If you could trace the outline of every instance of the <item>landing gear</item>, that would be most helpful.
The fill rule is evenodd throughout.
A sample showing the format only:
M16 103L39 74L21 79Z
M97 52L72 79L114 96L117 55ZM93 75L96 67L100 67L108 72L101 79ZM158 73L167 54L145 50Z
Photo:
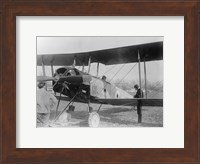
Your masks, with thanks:
M89 114L88 123L89 127L98 127L100 123L100 117L98 113L100 110L102 106L102 104L101 104L98 109L97 112L93 111L93 108L89 106L88 109Z
M71 105L69 105L68 113L69 112L74 112L75 108L75 106Z
M73 101L76 96L77 96L78 93L78 91L70 101L66 107L57 115L54 121L56 122L61 115L65 112L67 111L67 109ZM70 107L72 111L74 110L74 106L73 105ZM58 104L58 106L59 106L59 105Z
M89 113L89 116L88 121L89 127L98 127L100 122L100 118L98 113L96 112L93 112Z
M93 112L93 108L89 106L88 109L89 107L88 112L91 113Z

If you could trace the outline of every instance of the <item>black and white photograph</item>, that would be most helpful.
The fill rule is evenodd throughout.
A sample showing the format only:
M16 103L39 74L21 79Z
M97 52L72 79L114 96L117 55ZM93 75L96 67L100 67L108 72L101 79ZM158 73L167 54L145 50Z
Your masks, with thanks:
M76 127L99 128L115 128L124 127L131 128L135 127L139 128L146 127L163 127L163 91L164 81L163 82L164 73L163 48L164 36L36 36L36 65L37 69L36 76L37 83L36 90L36 127L39 128L57 128L61 127L72 128Z

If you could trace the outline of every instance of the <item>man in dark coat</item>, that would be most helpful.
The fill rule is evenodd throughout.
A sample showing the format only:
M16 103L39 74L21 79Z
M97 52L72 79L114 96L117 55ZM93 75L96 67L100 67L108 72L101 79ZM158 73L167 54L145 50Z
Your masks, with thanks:
M141 123L142 121L142 100L138 100L137 107L138 121L138 123ZM134 87L136 91L136 93L134 97L135 98L143 98L143 92L140 88L139 85L136 84Z

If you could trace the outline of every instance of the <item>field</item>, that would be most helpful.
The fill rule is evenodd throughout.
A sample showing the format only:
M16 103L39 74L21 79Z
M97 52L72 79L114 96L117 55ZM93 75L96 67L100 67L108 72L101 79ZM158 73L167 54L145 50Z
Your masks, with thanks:
M136 109L137 107L136 106L134 111L134 107L120 106L102 105L101 109L99 112L101 122L100 123L99 127L162 127L163 125L163 107L143 107L142 114L142 123L140 124L137 123L137 113ZM52 121L55 115L55 112L52 112L50 119L51 120L48 126L51 127L88 127L88 119L87 104L81 103L76 103L72 104L75 106L75 111L71 113L71 119L67 122L61 122L57 121L56 123ZM61 101L59 108L59 111L62 111L64 109L68 102ZM93 107L94 111L98 109L99 108L99 104L91 104L92 108Z

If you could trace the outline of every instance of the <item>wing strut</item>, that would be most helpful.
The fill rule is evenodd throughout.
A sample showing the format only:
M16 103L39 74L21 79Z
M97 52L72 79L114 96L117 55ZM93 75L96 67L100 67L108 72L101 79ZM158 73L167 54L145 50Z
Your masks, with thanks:
M88 63L88 73L90 73L91 62L91 58L90 56Z
M54 77L54 73L53 64L51 62L51 69L52 77Z
M97 64L97 75L96 75L98 78L99 70L99 61Z
M82 72L84 72L84 63L82 66Z
M147 99L147 84L146 71L146 65L145 56L144 59L144 70L145 84L145 96Z
M75 56L73 63L72 67L73 66L74 69L76 65L76 58Z
M42 64L43 76L46 76L45 69L44 61L43 60L43 55L42 57Z
M140 54L138 49L138 62L139 76L139 85L142 90L141 83L141 73L140 60Z

